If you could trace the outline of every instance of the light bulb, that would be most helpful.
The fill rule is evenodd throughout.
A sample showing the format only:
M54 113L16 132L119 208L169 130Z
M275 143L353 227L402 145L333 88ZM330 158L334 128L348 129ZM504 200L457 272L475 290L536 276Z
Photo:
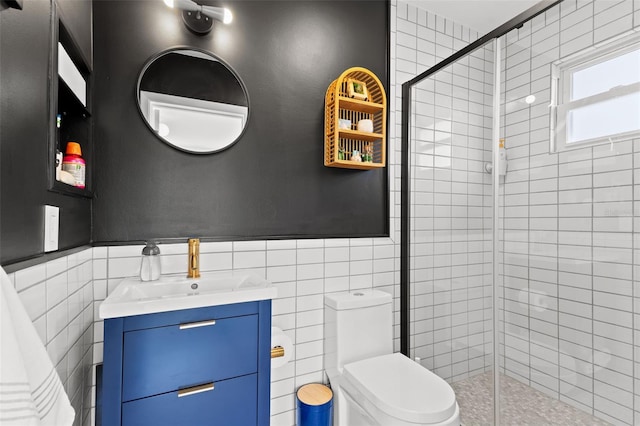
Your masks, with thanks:
M224 8L224 13L223 22L224 24L228 24L232 22L233 18L233 16L230 10L226 8Z
M535 102L536 98L535 95L528 95L525 99L525 101L527 104L531 104Z

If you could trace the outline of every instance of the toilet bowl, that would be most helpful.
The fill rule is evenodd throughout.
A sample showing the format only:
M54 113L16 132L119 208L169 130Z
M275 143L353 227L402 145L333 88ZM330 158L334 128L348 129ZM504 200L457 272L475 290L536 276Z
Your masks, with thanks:
M334 426L360 426L459 425L459 411L454 392L447 382L400 353L392 353L392 321L391 296L384 292L371 290L344 294L325 295L325 367L334 395Z

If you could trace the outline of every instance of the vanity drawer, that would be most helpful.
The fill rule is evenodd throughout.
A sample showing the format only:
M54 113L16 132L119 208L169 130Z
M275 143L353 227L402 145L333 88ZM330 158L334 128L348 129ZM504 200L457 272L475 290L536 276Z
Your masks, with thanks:
M258 315L243 316L212 320L133 331L124 333L123 362L123 402L174 391L203 383L213 382L258 372Z
M212 389L210 385L203 391L185 396L179 397L177 391L124 403L122 410L122 426L173 426L180 425L191 426L202 425L247 426L257 424L257 374L249 375L213 383Z

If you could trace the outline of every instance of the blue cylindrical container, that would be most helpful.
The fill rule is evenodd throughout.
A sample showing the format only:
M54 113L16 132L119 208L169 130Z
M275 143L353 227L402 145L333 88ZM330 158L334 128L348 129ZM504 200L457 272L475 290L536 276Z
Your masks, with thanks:
M297 392L297 426L332 426L333 402L333 393L327 386L320 384L308 384L300 387Z

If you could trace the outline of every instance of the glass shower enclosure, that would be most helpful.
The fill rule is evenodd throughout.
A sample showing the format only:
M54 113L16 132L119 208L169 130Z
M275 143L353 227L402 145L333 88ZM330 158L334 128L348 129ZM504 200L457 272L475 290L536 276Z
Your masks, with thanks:
M406 325L401 344L404 353L449 382L456 392L463 424L640 424L640 354L637 288L640 259L637 243L640 190L640 118L640 3L632 1L544 1L459 51L403 85L402 172L401 318Z

